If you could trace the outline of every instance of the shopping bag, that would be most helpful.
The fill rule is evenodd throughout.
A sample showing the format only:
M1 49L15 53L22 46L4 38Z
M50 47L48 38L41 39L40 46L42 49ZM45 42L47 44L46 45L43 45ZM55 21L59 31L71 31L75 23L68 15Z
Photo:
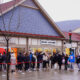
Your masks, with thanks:
M57 69L58 68L58 64L56 62L54 65L54 69Z
M62 64L66 63L65 62L65 59L62 59Z

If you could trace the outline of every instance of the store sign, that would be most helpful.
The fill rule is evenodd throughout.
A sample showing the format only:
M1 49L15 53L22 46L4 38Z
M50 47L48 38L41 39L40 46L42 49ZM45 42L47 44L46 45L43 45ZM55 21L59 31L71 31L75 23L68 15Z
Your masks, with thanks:
M66 43L66 47L68 48L77 47L77 43L72 42L74 43L69 44L71 43Z
M74 43L73 41L72 46L73 47L77 47L77 43Z
M56 45L56 41L50 40L41 40L40 43L43 44L55 45Z
M72 46L72 44L67 43L66 46L67 48L71 48Z
M4 37L0 37L0 43L5 43L5 41Z

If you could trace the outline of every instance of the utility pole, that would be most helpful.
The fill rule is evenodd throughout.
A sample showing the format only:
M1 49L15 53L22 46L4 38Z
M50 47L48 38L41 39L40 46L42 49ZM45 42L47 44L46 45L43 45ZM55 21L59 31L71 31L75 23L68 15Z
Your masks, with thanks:
M71 29L69 33L68 32L69 38L69 42L71 45L72 42L72 38L71 40L72 34ZM70 55L71 53L71 47L70 49Z
M9 47L9 39L6 39L7 46L6 44L7 48L7 80L9 80L9 62L8 64L9 60L8 62L9 58L9 51L8 53Z

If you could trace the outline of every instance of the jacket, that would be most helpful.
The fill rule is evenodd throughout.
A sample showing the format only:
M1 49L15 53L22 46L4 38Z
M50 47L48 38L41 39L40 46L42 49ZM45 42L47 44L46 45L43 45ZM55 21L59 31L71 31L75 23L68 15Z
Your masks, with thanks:
M75 57L73 52L72 52L68 59L69 62L74 63L75 61Z

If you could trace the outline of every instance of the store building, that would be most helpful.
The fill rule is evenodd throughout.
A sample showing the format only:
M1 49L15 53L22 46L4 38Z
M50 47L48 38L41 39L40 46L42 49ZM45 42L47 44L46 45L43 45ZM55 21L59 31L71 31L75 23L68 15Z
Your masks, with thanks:
M2 33L7 34L9 34L10 35L9 48L15 50L17 52L21 52L19 51L23 52L31 50L35 51L36 49L44 51L47 50L52 52L54 49L58 49L62 52L61 53L66 51L67 49L65 48L69 48L68 41L69 37L68 39L68 33L64 32L62 32L54 22L49 16L47 13L42 7L37 0L17 0L15 7L15 9L13 9L12 3L13 3L12 1L8 3L6 3L7 8L5 10L5 7L2 8L4 19L5 24L5 28L4 29L4 25L2 21L2 14L0 17L0 27L1 25L0 30L1 28L0 37L0 47L2 48L6 48L6 44L5 44L6 42L4 37ZM74 40L74 35L72 39L73 43L72 41L72 47L76 50L74 51L78 53L79 49L77 48L79 48L78 43L80 43L80 35L78 34L77 33ZM10 24L10 28L9 26L10 16L11 16L14 11L14 13ZM17 30L17 25L19 22L19 18L20 20L19 28ZM1 5L3 6L6 4ZM74 32L73 34L75 35ZM5 29L6 27L6 31Z

